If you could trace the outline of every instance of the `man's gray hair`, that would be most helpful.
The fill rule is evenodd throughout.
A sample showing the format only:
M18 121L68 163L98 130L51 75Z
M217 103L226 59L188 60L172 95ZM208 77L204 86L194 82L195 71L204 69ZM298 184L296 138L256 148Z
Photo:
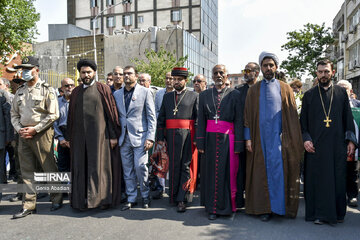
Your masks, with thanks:
M6 88L10 88L10 81L7 79L2 77L0 79L4 82L2 83L8 87Z
M142 73L138 75L140 76L144 76L147 80L151 81L151 75L147 73Z
M340 80L337 82L337 86L338 85L345 87L347 89L352 90L352 84L347 80Z

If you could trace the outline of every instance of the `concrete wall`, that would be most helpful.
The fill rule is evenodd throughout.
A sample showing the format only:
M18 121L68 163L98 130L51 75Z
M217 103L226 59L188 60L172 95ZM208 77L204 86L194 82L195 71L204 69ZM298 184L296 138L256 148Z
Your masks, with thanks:
M159 31L157 35L157 47L159 50L160 46L163 46L166 50L171 51L176 50L178 57L182 57L183 55L183 33L181 29L180 29L175 30Z
M59 40L55 41L44 42L33 44L33 50L35 54L39 59L40 69L40 71L52 70L58 73L66 73L67 71L67 61L64 56L67 56L66 55L66 40ZM53 56L63 56L58 58ZM51 60L50 58L51 55Z
M151 39L150 32L146 33L126 34L111 36L104 38L104 45L105 67L104 72L106 73L112 71L114 67L118 65L123 67L127 65L134 65L130 59L137 58L145 60L146 58L144 54L146 49L151 49ZM158 31L157 36L157 46L158 50L162 45L167 51L173 51L177 49L178 57L183 57L183 34L181 29L176 30ZM175 39L178 38L178 41Z
M104 40L104 46L105 66L104 72L106 73L112 71L114 67L118 65L123 67L127 65L135 65L129 60L136 57L138 58L145 59L144 55L145 49L150 48L150 32L145 33L129 34L124 34L113 36L106 37Z
M91 35L91 32L87 30L83 29L71 24L50 24L48 25L49 31L49 41L61 40L64 39L74 37L86 36Z

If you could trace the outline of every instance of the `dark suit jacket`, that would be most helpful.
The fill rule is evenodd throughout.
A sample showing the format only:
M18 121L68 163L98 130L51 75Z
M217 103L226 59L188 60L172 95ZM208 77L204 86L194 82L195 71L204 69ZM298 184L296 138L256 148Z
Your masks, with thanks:
M11 122L10 112L11 106L9 101L9 97L7 92L3 90L0 90L0 149L4 149L6 145L6 142L13 140L14 136L14 131Z

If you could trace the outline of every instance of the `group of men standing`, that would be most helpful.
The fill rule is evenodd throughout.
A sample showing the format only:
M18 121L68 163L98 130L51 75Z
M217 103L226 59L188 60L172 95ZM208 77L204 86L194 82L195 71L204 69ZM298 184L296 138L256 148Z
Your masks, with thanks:
M70 195L71 207L81 210L99 207L103 209L118 205L122 200L122 191L126 191L126 202L120 210L127 210L137 205L138 184L143 208L148 208L151 202L149 182L148 153L155 143L166 147L169 160L169 201L177 206L177 212L185 212L187 205L192 199L200 171L201 200L210 220L214 220L220 215L231 215L244 206L247 214L259 215L261 220L268 221L274 215L296 217L300 191L300 162L303 156L305 160L305 184L306 220L319 224L326 222L331 224L343 221L346 211L346 156L353 154L357 143L348 96L343 88L334 85L331 81L334 72L331 61L320 61L317 66L317 76L319 84L304 94L300 118L292 89L289 85L275 78L279 63L277 55L263 51L259 57L259 64L251 62L246 65L244 72L245 84L234 89L227 86L227 69L223 64L216 65L212 70L214 87L206 90L206 78L201 75L194 76L194 92L186 87L189 73L186 68L175 68L166 75L166 88L157 91L150 87L151 76L143 74L139 78L135 67L115 67L108 86L95 80L97 66L94 61L85 59L79 61L77 67L83 84L74 89L74 81L64 78L62 85L64 95L56 105L55 93L52 88L38 78L39 67L36 58L26 57L20 66L23 70L23 78L26 82L17 91L11 108L12 124L20 136L19 146L21 171L26 184L33 183L32 174L40 166L42 171L57 171L52 149L54 130L60 146L59 152L71 157L68 164L59 157L58 166L61 171L71 171L72 191ZM24 198L23 209L13 218L20 218L35 212L36 195L27 193ZM51 194L52 211L62 207L62 194ZM160 196L165 188L165 180L160 178ZM257 81L260 71L265 78L261 81Z

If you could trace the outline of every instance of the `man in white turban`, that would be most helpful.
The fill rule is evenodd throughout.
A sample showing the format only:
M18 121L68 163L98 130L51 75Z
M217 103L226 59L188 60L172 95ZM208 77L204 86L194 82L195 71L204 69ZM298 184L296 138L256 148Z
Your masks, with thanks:
M264 79L250 88L246 98L244 118L244 135L246 142L247 155L246 166L246 185L245 189L246 195L245 205L247 214L260 215L261 221L268 221L273 213L280 215L285 215L291 217L296 217L298 207L299 189L299 181L298 183L300 161L303 151L301 133L296 104L293 93L289 85L275 78L275 73L279 65L279 60L275 54L267 52L262 52L259 58L259 62Z

